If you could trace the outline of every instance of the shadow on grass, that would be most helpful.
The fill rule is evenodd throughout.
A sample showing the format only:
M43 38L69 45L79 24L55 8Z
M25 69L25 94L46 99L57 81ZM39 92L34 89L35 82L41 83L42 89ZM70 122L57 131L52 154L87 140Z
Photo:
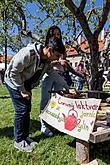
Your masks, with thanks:
M93 151L95 155L95 157L101 160L108 165L110 165L110 153L109 155L110 151L110 141L106 141L106 142L95 144L93 146L94 150Z
M68 144L70 147L74 147L75 149L76 145L76 139L73 139L73 141L68 143Z
M3 128L0 128L0 137L5 137L3 136L8 137L10 137L8 138L13 139L13 129L15 128L11 127L7 127Z
M35 131L40 131L41 126L40 121L31 119L30 124L30 134L37 132ZM53 132L53 136L52 137L59 135L62 136L67 135L65 133L61 132L54 128L48 125L48 128ZM34 141L35 140L38 142L41 140L48 138L51 138L47 136L42 133L39 135L34 137Z
M0 137L9 137L11 139L15 138L14 137L13 133L14 129L14 126L10 127L8 127L0 128ZM40 129L40 122L36 120L31 120L30 123L30 129L31 133L35 132L37 132L35 131Z
M8 137L11 139L14 138L13 132L14 128L13 125L12 127L8 127L0 128L0 137L5 137L3 136ZM30 134L33 133L37 132L35 131L40 131L40 121L36 120L32 120L31 118L30 123ZM58 131L53 128L50 129L55 133L55 135L61 134L59 135L64 135L64 134ZM37 139L44 138L42 139L46 138L46 136L42 134L41 133L41 137L36 136Z
M32 133L37 131L38 129L40 132L41 125L40 121L31 119L30 122L30 129ZM49 125L48 124L48 128L55 134L53 135L62 135L62 136L66 134L62 132L61 132Z
M9 99L11 97L9 96L0 96L0 99Z
M30 129L31 133L36 132L38 130L40 130L40 121L31 119L30 122Z

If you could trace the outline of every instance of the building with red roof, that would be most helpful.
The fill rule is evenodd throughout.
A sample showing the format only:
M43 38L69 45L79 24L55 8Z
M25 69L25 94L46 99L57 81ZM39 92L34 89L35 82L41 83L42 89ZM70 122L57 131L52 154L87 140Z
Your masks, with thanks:
M82 55L80 54L78 54L78 53L75 49L70 46L66 49L67 58L72 64L73 67L76 67L77 63L80 63L78 62L82 59ZM88 42L87 40L84 40L79 44L82 51L86 53L84 54L89 54L90 52L90 51L89 47ZM101 40L101 37L99 37L99 51L102 51L104 48L104 40L105 39ZM83 56L83 58L86 58L86 56Z

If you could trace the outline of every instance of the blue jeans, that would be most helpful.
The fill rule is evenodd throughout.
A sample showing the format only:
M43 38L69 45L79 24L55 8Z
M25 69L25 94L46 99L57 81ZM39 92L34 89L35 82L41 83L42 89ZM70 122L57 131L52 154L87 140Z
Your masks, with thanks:
M79 78L77 82L78 88L78 90L82 90L83 88L83 84L84 86L85 80L83 78Z
M6 86L8 90L14 106L15 111L14 116L14 137L16 142L19 142L26 139L29 135L29 131L30 119L31 103L31 99L29 100L24 99L21 95L20 92L21 91L15 90L11 88L6 84Z

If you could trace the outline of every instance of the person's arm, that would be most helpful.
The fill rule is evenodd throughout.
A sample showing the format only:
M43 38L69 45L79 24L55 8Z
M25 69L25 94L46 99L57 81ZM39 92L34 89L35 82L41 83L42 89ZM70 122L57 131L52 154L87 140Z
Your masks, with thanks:
M55 61L51 61L51 64L56 64L60 62L57 60L53 60Z
M25 48L21 49L17 54L18 55L15 55L13 60L12 63L12 67L10 71L10 79L13 84L19 89L17 90L24 91L25 91L24 83L22 77L23 76L22 73L24 69L28 66L29 66L30 60L30 54L29 50L28 50Z
M79 77L80 77L84 78L83 74L80 73L74 70L68 62L66 62L67 66L67 69L73 74Z

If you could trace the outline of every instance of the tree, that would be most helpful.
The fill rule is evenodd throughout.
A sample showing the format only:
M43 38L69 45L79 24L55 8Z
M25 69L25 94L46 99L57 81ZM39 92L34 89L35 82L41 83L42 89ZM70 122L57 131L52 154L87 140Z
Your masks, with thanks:
M38 40L38 38L37 34L36 37L34 34L29 31L28 26L27 18L34 19L36 20L36 16L34 16L31 14L29 12L26 8L26 4L29 3L31 6L32 1L30 0L20 0L22 1L14 0L1 0L0 3L0 51L6 55L7 51L6 52L7 47L13 51L11 52L16 52L24 45L22 41L23 38L25 38L28 36L34 38L36 38L37 37ZM26 30L24 33L24 29ZM5 47L5 51L4 53L4 49ZM26 37L25 36L26 34Z
M7 67L7 50L10 49L13 51L11 52L16 52L24 45L22 41L21 29L22 27L22 18L25 22L26 21L25 16L25 11L22 4L23 2L23 0L21 2L17 0L1 0L0 3L0 52L3 54L5 54L5 71ZM25 23L26 25L26 22Z
M65 4L65 5L75 16L79 22L88 41L89 46L90 48L91 60L91 64L90 68L91 72L90 84L89 89L96 90L97 90L97 87L95 81L96 79L98 84L99 83L100 83L97 78L98 72L99 56L99 52L98 37L106 22L107 21L110 10L110 1L108 0L104 0L103 3L103 8L102 13L98 21L98 24L94 31L91 30L86 17L84 13L85 5L86 7L87 0L81 0L80 3L79 7L78 8L72 0L64 0ZM98 89L101 89L101 85L100 88ZM94 0L90 1L93 2L93 1Z
M16 7L16 2L15 5L13 5L15 1L9 0L10 1L5 0L5 1L2 0L0 3L0 19L1 17L0 22L0 42L1 40L0 44L1 52L3 48L4 46L5 48L6 43L3 41L5 41L4 38L6 38L7 39L7 46L11 48L11 49L15 51L16 50L17 52L18 48L18 47L15 46L15 41L16 40L18 44L16 44L17 45L19 45L19 41L20 37L19 37L18 37L19 35L20 36L20 33L18 33L18 36L16 32L15 34L16 29L18 29L18 31L19 31L21 24L20 16L19 15L18 11Z
M17 35L12 35L14 34L13 31L14 33L14 28L13 28L15 24L19 29L20 21L19 15L15 14L17 13L16 10L16 3L14 7L12 1L10 1L4 0L6 1L1 0L0 5L0 19L1 17L0 22L0 48L1 52L4 52L5 56L5 71L7 67L7 47L11 48L13 50L17 50L18 46L20 42L18 42L20 38L21 37L17 37ZM15 45L15 39L17 42L16 47Z
M63 23L67 24L66 34L68 37L68 34L71 30L72 34L72 38L74 34L75 41L78 41L76 40L77 38L76 31L80 29L78 28L82 28L82 30L88 42L90 48L91 60L91 64L90 68L91 72L90 84L89 89L95 90L99 89L101 90L102 89L101 84L99 88L97 86L98 83L99 85L99 79L97 79L99 62L100 62L99 56L100 56L99 52L98 37L106 22L107 21L110 9L110 1L108 0L102 0L103 4L102 8L101 6L96 7L95 4L95 0L89 0L91 1L83 0L73 0L75 1L69 0L61 0L59 3L59 0L55 0L51 1L49 0L45 0L41 1L37 0L36 3L39 7L40 11L45 11L45 18L43 19L39 18L39 24L50 18L53 24L54 22L59 24ZM79 45L76 45L76 49L82 51L77 46ZM90 2L89 7L89 9L88 10L87 3ZM88 15L90 16L88 19ZM66 5L67 8L65 8ZM74 30L71 29L75 28L74 29ZM66 9L68 8L69 10ZM65 2L65 6L64 5Z

